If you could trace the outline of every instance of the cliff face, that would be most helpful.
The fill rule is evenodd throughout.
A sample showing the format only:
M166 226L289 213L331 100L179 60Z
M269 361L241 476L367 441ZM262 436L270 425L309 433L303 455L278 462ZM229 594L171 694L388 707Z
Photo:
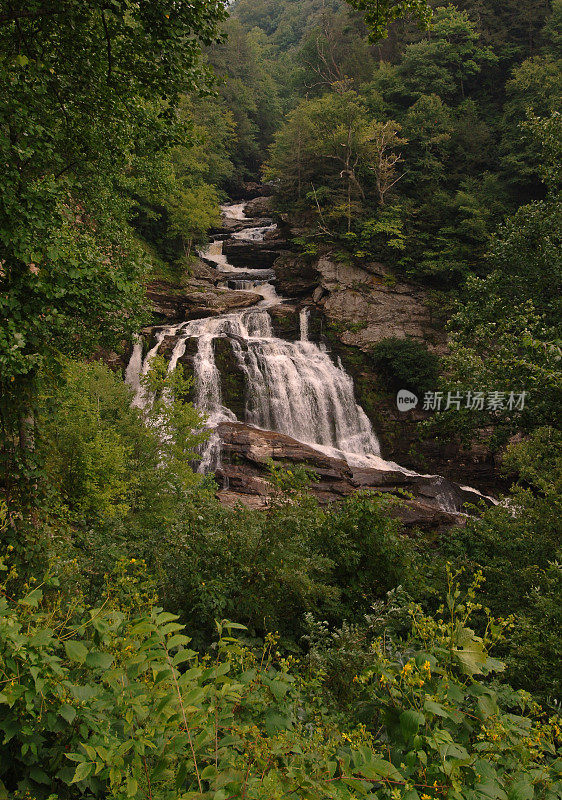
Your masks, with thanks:
M429 349L442 353L446 350L446 338L432 312L428 296L422 289L398 280L382 264L372 263L363 266L343 265L325 257L318 260L315 267L319 277L319 286L324 291L318 302L328 319L345 327L340 337L343 344L356 347L366 352L377 342L390 337L404 338L411 337L424 343Z
M441 356L447 353L447 339L440 311L430 292L421 287L397 278L387 266L376 262L344 263L328 253L311 260L286 250L274 263L278 291L293 301L297 308L304 305L311 309L311 331L314 338L321 339L338 356L354 379L357 398L373 423L379 437L385 457L416 470L431 471L490 490L498 486L498 478L493 459L485 446L476 442L467 447L456 441L445 442L420 437L419 423L428 418L428 414L418 410L402 413L397 410L395 394L377 372L369 356L372 346L386 338L411 338L425 345L429 351ZM279 309L277 325L284 339L298 335L298 315ZM285 228L284 235L288 241L292 233Z

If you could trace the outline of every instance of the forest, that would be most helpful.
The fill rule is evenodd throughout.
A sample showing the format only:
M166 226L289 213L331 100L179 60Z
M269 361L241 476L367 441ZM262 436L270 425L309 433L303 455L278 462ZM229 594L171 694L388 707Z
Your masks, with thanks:
M0 786L0 800L292 800L562 800L562 26L562 0L35 0L0 0ZM420 408L399 414L397 391L413 393Z

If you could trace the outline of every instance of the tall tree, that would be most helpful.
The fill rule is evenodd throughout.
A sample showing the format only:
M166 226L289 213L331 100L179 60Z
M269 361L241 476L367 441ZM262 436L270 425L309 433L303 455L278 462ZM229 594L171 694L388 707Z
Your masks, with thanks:
M128 208L117 187L120 176L133 159L167 145L174 133L174 110L180 91L208 88L211 75L201 62L201 46L210 44L217 36L217 25L226 14L223 0L138 0L54 0L0 0L0 150L3 167L0 179L0 317L0 392L4 443L14 441L13 419L24 441L22 418L29 415L35 373L48 355L61 350L73 353L87 352L100 342L122 334L126 318L142 306L138 278L143 265L125 230Z

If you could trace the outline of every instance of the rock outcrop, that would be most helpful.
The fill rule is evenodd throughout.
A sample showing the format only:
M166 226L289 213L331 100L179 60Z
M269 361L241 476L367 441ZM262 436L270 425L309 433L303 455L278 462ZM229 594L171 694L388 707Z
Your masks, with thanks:
M246 239L232 238L225 239L223 243L223 252L230 264L236 267L266 269L271 268L287 245L286 240L272 231L265 234L263 241L254 241Z
M274 193L274 187L268 183L261 183L254 181L248 181L243 183L236 195L242 200L252 200L259 197L271 197Z
M346 461L330 457L284 434L261 430L239 423L224 422L217 429L223 442L223 461L217 475L218 483L228 487L217 494L228 506L240 502L251 507L265 507L269 501L272 489L267 479L267 466L270 461L290 467L301 463L312 470L318 478L311 484L311 491L321 502L329 503L350 495L359 489L370 489L396 496L395 514L408 527L431 529L458 524L464 519L458 513L466 503L476 503L480 495L435 475L409 475L397 469L380 469L350 466Z
M262 299L260 295L246 291L233 290L215 286L212 281L200 281L194 280L189 282L189 288L183 289L171 283L161 280L151 282L147 287L147 296L151 304L154 313L170 321L182 321L210 316L216 316L229 311L251 307Z
M426 344L429 349L439 353L446 352L446 338L441 323L431 305L428 292L421 288L401 280L381 264L371 262L362 264L346 263L324 256L312 262L293 256L286 256L275 263L279 290L290 297L308 299L319 307L329 321L341 329L340 339L343 344L355 347L366 352L378 341L391 337L411 337Z
M272 198L269 196L260 196L249 201L245 207L244 212L246 216L251 218L268 217L272 214Z
M342 334L341 339L344 344L358 347L363 350L369 349L373 344L385 338L394 337L400 338L411 337L425 343L429 349L439 352L446 351L446 337L432 314L427 293L422 289L397 279L380 264L369 264L364 267L342 265L323 257L316 265L320 278L320 286L327 292L319 301L328 319L353 326Z

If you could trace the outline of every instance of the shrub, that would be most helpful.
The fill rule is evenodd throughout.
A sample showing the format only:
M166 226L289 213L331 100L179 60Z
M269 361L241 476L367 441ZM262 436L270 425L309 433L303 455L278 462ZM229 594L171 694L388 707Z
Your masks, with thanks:
M370 353L372 362L382 378L390 383L392 390L407 389L419 395L423 395L427 391L434 389L440 372L440 362L438 356L431 352L422 344L413 339L387 338L375 344Z
M427 617L416 607L411 607L412 635L406 643L385 637L372 642L368 664L355 678L356 707L346 720L322 698L321 679L295 672L293 659L278 655L276 637L270 636L254 650L232 635L243 626L225 622L217 624L219 639L208 655L196 654L176 617L157 606L141 563L118 564L100 607L65 602L51 579L15 598L0 585L0 733L0 796L41 800L80 800L84 798L182 800L189 798L268 800L353 800L359 796L381 800L525 798L559 799L560 728L557 717L546 718L529 696L488 678L503 669L502 663L490 657L487 649L506 627L491 620L490 635L480 640L467 625L475 606L473 589L462 599L453 580L448 581L447 616Z

